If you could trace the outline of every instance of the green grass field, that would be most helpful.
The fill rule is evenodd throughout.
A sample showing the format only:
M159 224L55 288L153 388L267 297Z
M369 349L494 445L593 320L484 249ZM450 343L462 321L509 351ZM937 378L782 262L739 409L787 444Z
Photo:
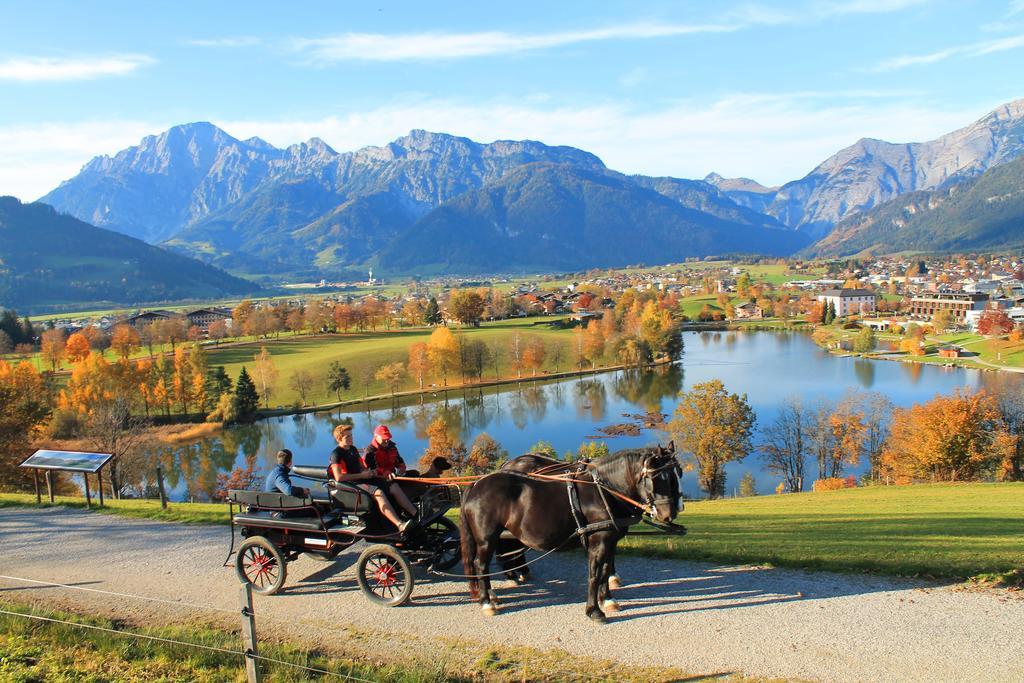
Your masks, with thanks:
M893 575L962 578L991 573L1001 573L1024 567L1024 483L1006 484L925 484L900 487L870 487L835 491L697 502L689 504L679 520L690 532L682 539L630 536L622 544L629 553L731 563L738 562L841 571L862 571Z
M861 571L890 575L961 579L984 574L1000 574L1024 567L1024 483L1002 484L971 483L859 488L831 492L764 496L689 503L678 521L688 527L690 533L684 538L656 536L643 532L627 537L620 546L624 552L648 556L731 563L765 564L833 571ZM227 520L226 505L174 503L164 512L155 501L111 501L105 513L168 521L224 524ZM0 494L0 507L34 505L34 496L22 494ZM81 499L60 498L60 503L83 507Z
M387 393L389 389L381 382L372 377L372 370L384 364L408 361L408 349L413 343L428 341L432 328L413 328L387 331L317 336L298 336L284 335L279 339L270 339L243 345L209 349L210 366L223 365L231 378L236 378L244 364L252 375L253 357L265 345L272 356L279 375L276 388L271 397L271 405L291 405L300 399L298 392L289 386L291 377L299 370L309 371L317 380L307 400L319 404L337 401L338 397L327 390L325 381L329 365L336 360L348 370L352 380L351 388L341 394L342 401ZM499 321L476 328L452 329L456 334L498 345L501 351L498 374L503 377L514 377L508 348L516 332L522 335L523 343L533 336L541 338L546 342L547 356L542 371L570 370L573 363L571 330L555 329L546 324L534 325L535 322L550 323L559 318L550 317ZM417 387L415 379L406 377L399 390L411 390ZM496 374L492 365L484 369L483 379L494 379ZM553 353L556 346L561 347L562 357L556 369ZM447 378L450 385L462 383L457 372ZM442 382L436 375L425 382ZM369 383L363 383L369 373Z

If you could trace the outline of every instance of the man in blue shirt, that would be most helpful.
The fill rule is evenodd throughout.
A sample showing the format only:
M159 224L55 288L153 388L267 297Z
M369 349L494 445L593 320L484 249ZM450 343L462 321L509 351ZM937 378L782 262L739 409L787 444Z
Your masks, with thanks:
M290 470L293 455L289 449L282 449L276 454L277 465L268 475L264 488L265 492L278 492L288 495L302 498L309 495L309 489L293 485L290 479Z

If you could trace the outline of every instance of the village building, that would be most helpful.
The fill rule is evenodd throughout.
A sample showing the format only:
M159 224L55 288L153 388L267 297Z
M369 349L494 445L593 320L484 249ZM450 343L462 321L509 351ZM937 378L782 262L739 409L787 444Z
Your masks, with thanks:
M148 326L156 322L170 319L178 316L179 314L166 310L160 309L158 310L144 311L128 317L124 322L133 328L140 329Z
M751 302L747 302L742 304L738 305L733 308L734 318L739 319L756 319L764 317L761 307Z
M989 299L988 294L944 291L933 293L923 293L913 297L910 302L909 313L911 318L919 320L929 320L941 310L948 310L954 323L963 325L969 311L977 311L980 317L980 312L986 308Z
M827 306L831 303L834 307L836 317L845 317L851 315L871 315L875 313L876 307L876 295L871 290L861 289L843 288L826 290L817 296L817 300Z
M232 319L231 310L220 308L199 308L184 314L190 325L195 326L201 329L203 333L207 333L211 324L217 321L224 321L230 330Z

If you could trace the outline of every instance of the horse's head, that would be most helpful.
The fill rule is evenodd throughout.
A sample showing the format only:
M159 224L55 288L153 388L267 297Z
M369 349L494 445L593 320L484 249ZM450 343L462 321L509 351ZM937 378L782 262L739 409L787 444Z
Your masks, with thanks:
M670 442L666 448L659 444L656 448L650 449L644 457L637 481L637 488L641 500L647 507L651 515L660 522L671 523L681 510L680 482L681 468L675 454L674 442Z

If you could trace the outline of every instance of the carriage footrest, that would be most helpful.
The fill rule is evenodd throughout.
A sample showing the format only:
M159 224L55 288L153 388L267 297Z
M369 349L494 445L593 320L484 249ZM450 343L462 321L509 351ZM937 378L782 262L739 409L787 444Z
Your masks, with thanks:
M326 528L330 528L336 525L339 521L337 516L333 514L324 515L322 526L319 518L314 516L300 517L274 517L272 512L263 512L241 513L234 515L233 522L236 526L277 528L304 531L322 531Z

